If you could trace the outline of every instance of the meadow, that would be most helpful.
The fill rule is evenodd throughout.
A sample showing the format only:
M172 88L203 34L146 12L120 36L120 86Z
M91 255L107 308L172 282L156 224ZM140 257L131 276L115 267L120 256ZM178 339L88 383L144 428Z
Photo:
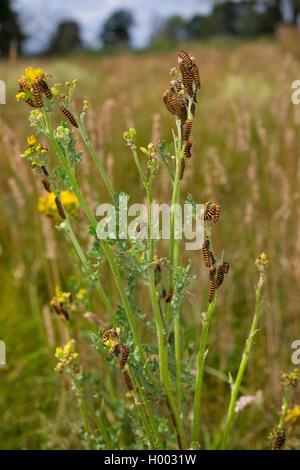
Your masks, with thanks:
M202 86L198 94L197 114L193 126L193 157L189 160L181 187L182 203L190 193L198 203L215 200L221 205L221 220L213 234L215 250L230 262L230 271L218 296L210 330L202 396L201 441L202 448L213 448L215 431L224 417L229 398L228 370L235 377L253 314L257 277L255 261L259 253L266 252L269 262L263 296L262 314L241 390L242 395L256 395L256 400L237 414L230 438L230 447L237 449L267 449L271 446L268 435L279 420L282 397L281 372L293 369L291 344L299 338L300 268L300 154L300 107L291 102L291 83L300 78L300 60L278 41L258 40L251 42L228 44L189 44L199 66ZM162 95L168 86L170 68L177 64L175 50L162 53L124 53L112 56L76 55L64 58L22 58L16 61L0 60L0 77L7 83L7 105L0 105L0 207L1 213L0 236L0 339L5 341L7 349L7 366L0 366L0 408L1 420L0 449L69 449L84 448L80 435L81 419L73 399L69 380L55 373L55 347L64 345L66 338L60 319L49 305L57 286L77 285L81 273L72 248L60 231L55 230L53 222L37 210L38 200L45 192L40 182L20 155L26 149L28 136L32 133L25 119L30 110L24 102L16 103L17 80L27 66L41 67L52 76L51 83L78 79L73 108L75 114L80 112L83 100L90 101L87 126L94 147L116 191L130 194L130 203L144 201L145 194L129 148L125 145L122 134L131 127L135 127L137 147L172 139L171 129L174 124L163 104ZM196 367L196 355L201 333L201 322L193 306L204 311L207 295L207 278L201 251L187 252L181 251L183 264L192 259L192 271L197 277L186 289L181 311L181 334L184 356L193 358ZM84 332L91 322L84 315L88 310L97 315L104 327L110 327L108 314L91 289L89 300L74 316L73 329L83 366L90 372L91 399L101 402L98 393L106 379L108 366L88 344ZM110 202L107 189L93 168L88 154L84 153L79 180L84 194L94 211L100 202ZM171 200L167 172L160 161L160 170L153 187L155 202ZM110 391L124 408L128 406L125 389L118 372L113 370ZM118 293L105 263L101 277L109 296L117 303ZM75 223L78 236L84 248L90 249L87 233L88 223L82 215ZM299 418L288 433L286 448L300 449ZM146 320L152 320L151 303L141 285L140 295ZM143 332L143 340L153 344L153 337L138 320L138 329ZM293 405L299 404L300 397L295 392L292 397ZM193 417L187 414L185 418L188 427ZM166 255L162 241L160 256ZM125 422L124 430L131 428ZM61 118L57 112L57 124Z

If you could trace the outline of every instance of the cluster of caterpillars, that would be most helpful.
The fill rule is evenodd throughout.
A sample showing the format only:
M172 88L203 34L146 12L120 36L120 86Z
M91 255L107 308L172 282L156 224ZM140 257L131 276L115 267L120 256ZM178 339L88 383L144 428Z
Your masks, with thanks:
M129 390L133 390L133 383L130 375L126 367L128 362L128 358L130 351L129 347L125 344L121 343L119 339L119 335L117 331L112 329L109 329L103 333L102 338L102 344L105 346L110 346L110 350L113 354L117 356L121 356L119 364L119 367L121 371L126 385Z
M191 152L192 142L190 139L193 119L195 115L195 103L197 103L197 92L201 85L198 65L195 64L195 60L191 53L188 53L181 49L178 53L178 61L180 73L175 73L175 79L170 82L170 87L163 95L163 100L167 110L179 120L181 124L181 138L184 147L183 152L178 169L178 176L181 181L183 178L185 168L186 158L191 158Z
M213 252L210 248L210 240L206 239L204 243L202 248L205 266L209 269L209 283L208 302L211 303L214 297L216 289L218 289L222 285L224 278L224 274L227 274L229 271L229 263L225 261L221 263L217 263ZM210 221L214 224L218 222L220 218L220 206L216 203L210 201L205 204L204 221Z

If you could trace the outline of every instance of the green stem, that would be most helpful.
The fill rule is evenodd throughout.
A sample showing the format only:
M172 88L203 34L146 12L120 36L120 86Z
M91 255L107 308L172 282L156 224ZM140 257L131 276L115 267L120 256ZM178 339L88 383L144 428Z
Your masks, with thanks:
M106 186L113 200L115 195L116 194L112 187L107 175L96 153L93 148L91 141L87 134L83 120L84 119L80 119L79 122L79 131L81 136L88 151L101 175Z
M201 397L203 378L204 367L206 356L206 348L209 329L211 320L215 305L217 294L216 290L213 300L209 305L207 312L202 317L202 331L199 349L198 358L198 363L196 379L194 399L193 413L194 417L193 424L192 436L193 440L199 442L199 425L200 419Z
M285 421L287 416L290 404L290 400L291 390L289 387L285 387L284 390L284 394L282 407L281 416L278 426L278 429L282 431L283 430L284 430Z
M227 413L226 421L221 448L224 451L227 447L228 436L230 431L231 426L236 402L241 384L247 364L249 356L253 342L257 329L260 314L261 306L261 293L264 279L261 277L256 288L255 306L255 310L251 327L248 338L247 338L241 361L238 372L235 382L231 384L231 397Z

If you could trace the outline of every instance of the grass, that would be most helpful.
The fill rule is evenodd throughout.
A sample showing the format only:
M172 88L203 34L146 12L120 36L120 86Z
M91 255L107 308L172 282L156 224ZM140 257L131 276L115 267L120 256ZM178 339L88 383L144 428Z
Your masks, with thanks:
M222 218L214 237L214 247L219 255L223 249L232 269L217 298L208 341L209 351L204 372L202 397L203 443L213 447L213 430L229 401L229 386L219 375L230 370L233 377L237 375L246 332L250 330L255 296L254 288L256 277L254 262L258 253L266 251L270 262L263 300L264 308L256 341L243 383L243 393L250 394L263 390L263 404L250 405L237 418L231 437L232 448L268 448L267 435L280 412L281 394L279 378L281 370L291 367L291 344L297 338L300 270L297 260L300 252L300 233L299 184L300 180L299 131L295 106L291 102L291 83L300 76L300 63L272 41L245 42L234 48L219 48L214 44L190 45L200 67L202 85L197 113L193 127L194 147L181 189L182 201L187 193L192 193L197 201L217 200L222 208ZM36 209L37 199L44 191L18 156L26 146L28 129L24 122L24 104L16 104L14 99L17 78L27 64L40 65L53 75L56 82L77 78L80 86L75 99L78 113L83 98L91 102L88 127L100 160L113 179L113 187L131 194L131 202L141 202L144 194L132 157L122 138L122 132L132 126L137 128L138 146L162 137L171 140L170 118L163 106L161 97L168 84L167 73L176 58L175 50L166 53L122 54L111 57L71 57L66 61L57 58L22 60L9 66L4 60L0 61L0 74L7 84L7 106L0 106L0 172L1 194L0 257L1 301L0 336L7 344L7 366L1 366L0 405L3 427L0 439L0 448L77 448L81 446L78 436L69 423L80 423L79 412L73 408L67 382L64 387L53 372L55 346L64 342L59 320L47 308L57 284L63 284L68 276L74 274L73 265L66 253L70 247L60 232L53 233ZM186 354L196 359L201 329L200 317L195 314L192 303L204 308L207 285L201 252L189 253L197 279L188 290L182 307L185 333L181 339ZM107 190L85 154L83 185L85 196L95 204L109 201ZM158 202L173 196L166 192L166 174L162 170L160 180L154 183L153 193ZM94 371L99 366L95 355L83 347L83 340L77 338L85 353L84 361ZM93 297L91 306L103 322L108 322L108 314ZM77 221L77 230L84 245L86 222ZM107 275L106 289L116 296L114 284ZM78 326L88 324L80 313L75 321ZM120 396L124 399L125 391L114 375ZM150 302L144 305L146 316L151 317ZM99 381L104 373L104 365L100 364ZM72 418L66 422L63 418L67 413Z

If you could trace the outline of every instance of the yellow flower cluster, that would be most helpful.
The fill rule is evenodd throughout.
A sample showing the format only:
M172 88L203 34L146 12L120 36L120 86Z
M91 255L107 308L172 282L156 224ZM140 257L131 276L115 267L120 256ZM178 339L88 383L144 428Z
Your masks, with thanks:
M55 357L59 360L55 368L55 372L61 373L64 369L65 367L69 365L78 357L78 353L75 350L74 343L76 342L73 340L69 340L63 350L61 347L57 347L56 350Z
M55 201L55 195L53 192L47 194L46 197L39 197L38 202L38 211L48 216L54 217L55 219L59 220L59 217ZM77 197L72 192L68 190L61 191L61 201L69 217L78 217L78 211L79 203Z
M29 66L29 67L25 69L25 74L20 77L21 80L25 80L29 85L38 77L43 78L45 74L41 68L36 69L31 66ZM16 98L18 102L20 99L25 99L26 97L26 93L23 88L22 91L17 91L19 92L16 94Z
M295 388L298 384L300 382L300 378L298 374L298 370L296 367L292 372L288 373L282 373L281 378L281 383L287 387Z
M58 303L63 303L72 301L71 300L72 296L70 292L62 292L61 288L58 286L56 286L56 294L54 298Z

